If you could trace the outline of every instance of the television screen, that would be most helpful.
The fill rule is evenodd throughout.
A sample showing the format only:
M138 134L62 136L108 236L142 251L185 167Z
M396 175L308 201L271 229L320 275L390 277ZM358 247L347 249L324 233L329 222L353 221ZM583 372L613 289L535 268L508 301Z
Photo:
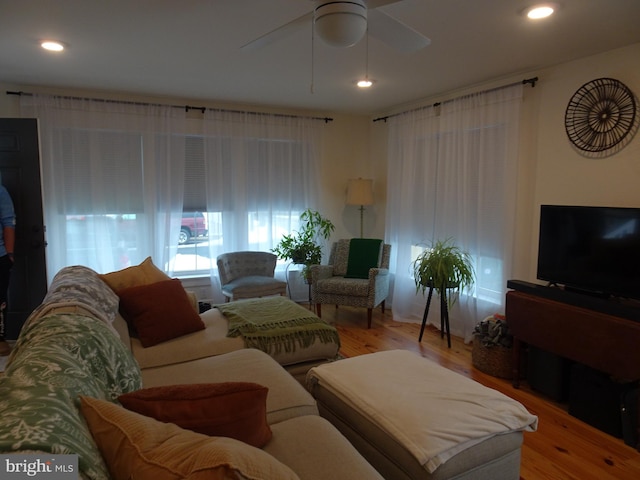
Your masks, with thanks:
M542 205L541 209L537 275L538 279L578 290L608 296L640 299L640 208L595 207L577 206Z

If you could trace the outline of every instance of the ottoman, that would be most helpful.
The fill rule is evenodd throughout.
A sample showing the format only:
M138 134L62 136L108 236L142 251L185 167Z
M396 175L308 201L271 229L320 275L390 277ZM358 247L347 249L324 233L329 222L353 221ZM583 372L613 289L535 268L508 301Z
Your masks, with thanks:
M307 387L317 401L320 414L336 426L374 467L387 479L492 479L519 480L520 454L524 431L536 431L538 418L531 414L519 403L503 394L447 369L414 353L401 350L393 350L355 357L312 368L307 374Z

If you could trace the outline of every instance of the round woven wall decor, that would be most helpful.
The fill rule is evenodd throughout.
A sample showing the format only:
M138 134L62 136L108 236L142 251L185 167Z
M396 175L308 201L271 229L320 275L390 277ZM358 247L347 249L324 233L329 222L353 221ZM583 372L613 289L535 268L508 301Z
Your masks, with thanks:
M628 143L636 132L638 127L637 103L634 95L628 87L619 81L611 78L599 78L585 84L577 90L568 103L565 114L565 128L570 141L581 151L592 154L604 153L613 149L618 150Z

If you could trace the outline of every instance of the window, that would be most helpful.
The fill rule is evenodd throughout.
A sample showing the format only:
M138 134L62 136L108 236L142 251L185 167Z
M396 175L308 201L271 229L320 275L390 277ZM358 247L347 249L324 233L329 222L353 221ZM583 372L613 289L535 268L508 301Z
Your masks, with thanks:
M103 273L139 263L149 256L172 276L209 275L218 254L227 251L250 249L268 251L283 233L296 228L300 211L315 205L316 154L322 123L313 118L207 109L201 119L186 119L184 109L163 105L34 94L20 97L21 116L40 119L42 162L43 202L48 241L47 270L53 275L63 267L72 264L81 264Z
M57 183L62 186L56 209L65 220L66 264L99 265L108 256L107 263L115 269L124 268L131 265L132 252L138 251L139 244L146 236L146 226L144 221L143 178L144 167L143 136L139 133L130 132L64 128L57 131L57 149L60 153L60 168L57 172Z
M415 283L407 268L416 255L414 245L451 238L473 256L476 279L473 293L460 298L457 309L451 315L451 331L469 340L478 319L500 310L503 306L506 281L510 274L514 232L519 114L522 92L521 84L462 97L434 106L413 110L389 119L388 203L386 219L386 233L390 242L394 244L395 279L394 284L394 317L420 318L424 307L423 300L415 295Z
M208 275L210 270L215 267L215 259L220 253L233 250L251 250L268 251L286 234L297 228L300 214L306 207L308 200L305 190L308 180L305 176L310 169L302 157L303 145L299 142L281 139L225 138L210 136L187 136L186 141L186 163L183 223L174 268L176 276ZM193 223L190 215L194 212L202 212L206 226L206 235L191 235L185 222Z

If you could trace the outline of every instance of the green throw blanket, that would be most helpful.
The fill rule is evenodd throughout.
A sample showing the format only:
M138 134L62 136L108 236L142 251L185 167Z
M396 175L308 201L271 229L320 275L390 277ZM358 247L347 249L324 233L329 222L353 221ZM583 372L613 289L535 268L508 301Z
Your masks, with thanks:
M255 348L263 351L268 354L278 354L282 352L294 352L298 346L304 348L308 347L318 340L324 343L334 343L340 346L340 340L337 330L325 322L307 309L284 297L269 297L256 299L242 300L216 305L221 312L229 321L229 328L228 337L236 337L242 335L248 348Z

